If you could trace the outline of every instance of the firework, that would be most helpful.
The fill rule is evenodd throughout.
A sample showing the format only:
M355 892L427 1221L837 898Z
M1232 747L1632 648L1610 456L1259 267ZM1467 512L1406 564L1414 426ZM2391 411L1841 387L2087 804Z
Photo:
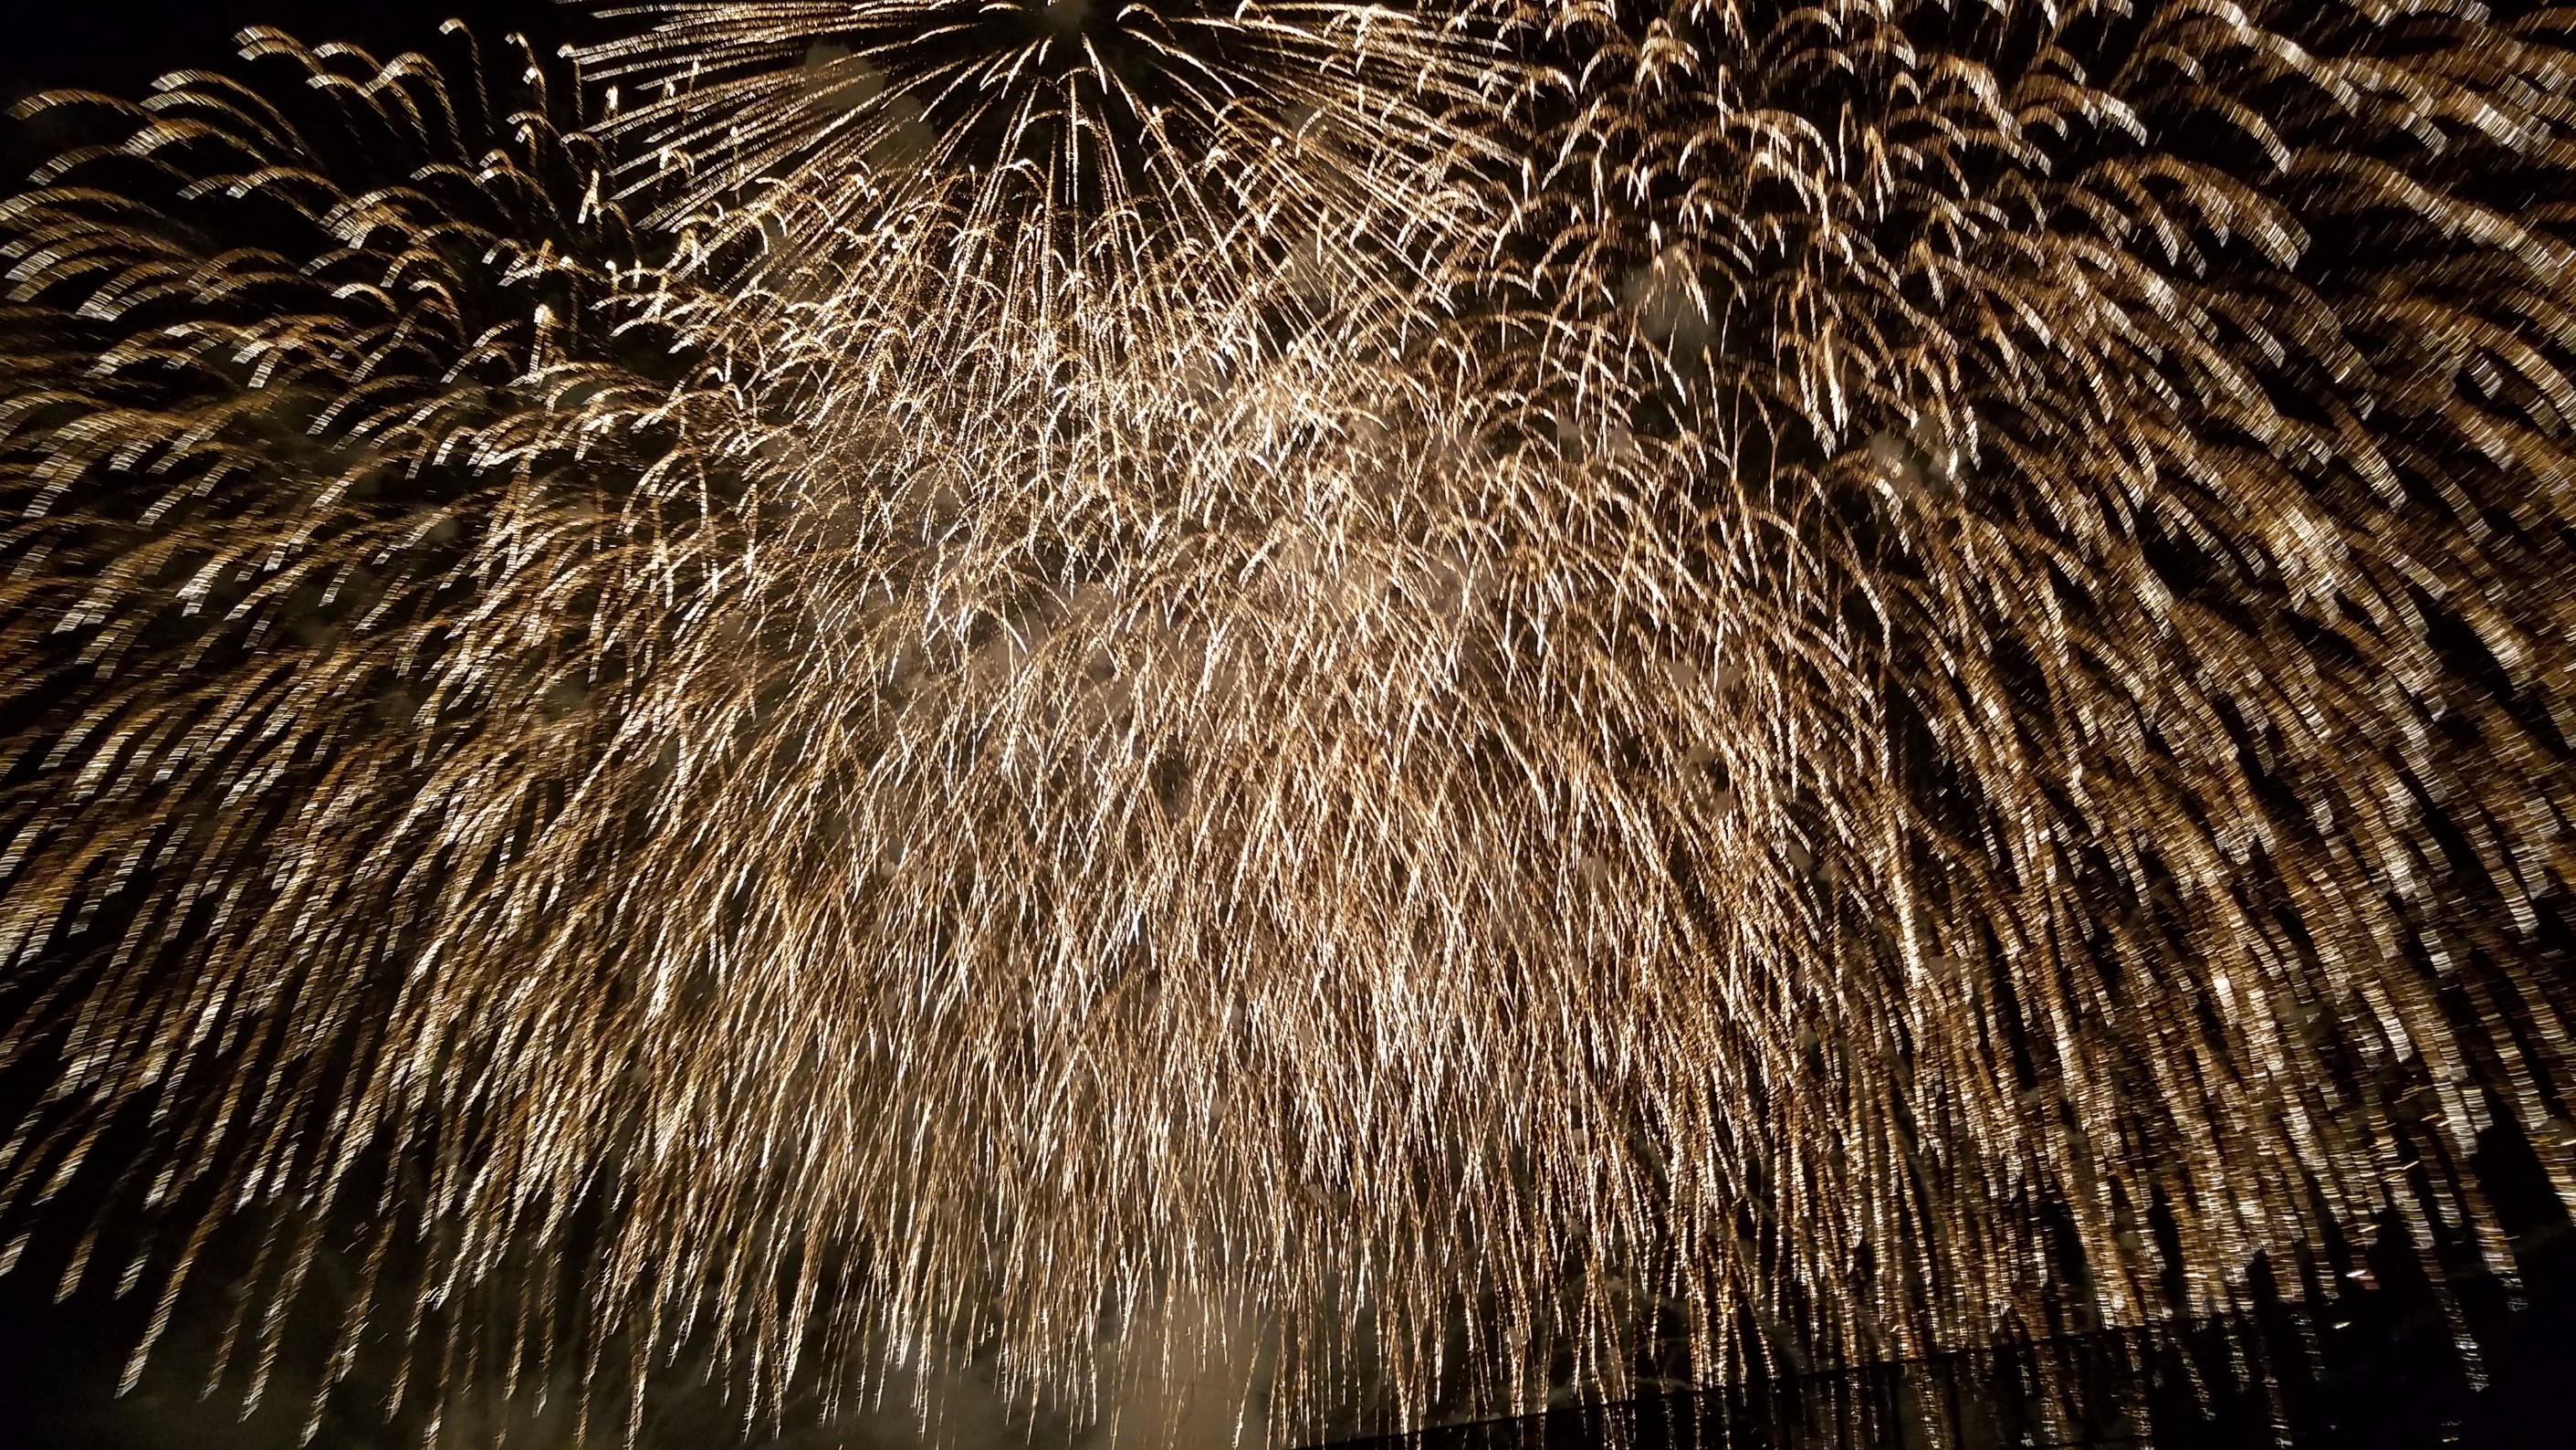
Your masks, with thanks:
M61 1067L44 1106L7 1144L6 1199L41 1204L81 1170L121 1107L148 1102L147 1148L110 1196L181 1224L120 1273L159 1292L158 1338L217 1219L259 1204L283 1225L253 1276L275 1292L234 1320L257 1392L321 1236L374 1153L438 1165L439 1181L386 1222L464 1205L453 1177L477 1090L464 1059L507 1037L450 1043L388 1029L415 996L440 991L438 912L481 891L579 792L614 733L594 699L655 648L618 625L640 596L661 601L703 575L704 496L727 478L698 464L662 304L617 209L600 201L603 165L526 57L452 87L417 56L389 64L252 31L245 52L283 85L183 74L136 107L88 96L43 97L32 108L81 117L104 143L67 152L7 205L7 409L9 742L7 947L21 1013L0 1056ZM351 1324L365 1323L391 1230L378 1239ZM85 1242L64 1281L67 1292L89 1268Z
M837 377L936 377L953 389L981 379L1175 371L1219 349L1235 355L1314 336L1399 327L1418 310L1427 272L1490 235L1496 192L1477 177L1519 163L1507 139L1470 126L1513 95L1520 71L1483 17L1345 3L1115 5L1087 0L919 0L813 4L689 3L608 11L640 28L579 52L586 76L608 88L603 132L631 152L617 173L621 198L651 200L650 222L690 230L685 256L733 266L737 283L803 304L806 333Z
M562 91L499 102L408 63L257 42L292 87L183 76L9 205L12 656L7 930L24 1018L4 1060L54 1064L60 1087L0 1160L12 1202L56 1193L123 1109L153 1118L134 1193L202 1235L250 1207L276 1216L267 1334L350 1194L386 1204L346 1341L388 1324L432 1382L559 1351L626 1393L695 1345L774 1416L802 1384L870 1394L868 1363L991 1357L1014 1392L1100 1413L1090 1365L1157 1322L1260 1366L1272 1427L1534 1404L1558 1386L1619 1394L1641 1360L1710 1380L1804 1356L1861 1360L2243 1303L2259 1256L2310 1296L2334 1270L2318 1230L2384 1212L2512 1271L2466 1159L2507 1113L2572 1200L2560 928L2569 671L2565 47L2547 16L1846 2L1562 11L681 5L585 55L606 141L566 129ZM572 1283L578 1315L525 1287L515 1334L471 1332L459 1297L538 1263ZM135 1268L174 1302L184 1247Z
M1741 1006L1688 1031L1755 1035L1718 1060L1755 1066L1739 1089L1707 1096L1679 1044L1631 1102L1664 1127L1648 1160L1681 1296L1718 1328L1730 1302L1796 1304L1847 1355L1910 1353L2053 1321L2043 1278L2088 1282L2085 1310L2125 1323L2166 1309L2159 1266L2177 1263L2190 1311L2241 1303L2258 1253L2323 1293L2308 1233L2394 1208L2422 1246L2460 1240L2510 1276L2500 1234L2461 1168L2499 1112L2534 1137L2562 1198L2576 1185L2556 1101L2565 977L2541 936L2563 878L2563 242L2552 227L2569 151L2553 117L2568 60L2545 20L2390 19L2361 7L1995 6L1850 5L1567 15L1555 43L1593 56L1547 151L1564 159L1513 249L1512 288L1548 307L1549 372L1611 398L1581 436L1601 448L1631 429L1708 442L1734 497L1679 488L1648 507L1677 523L1698 509L1774 535L1764 612L1812 645L1812 666L1746 669L1776 735L1716 758L1780 807L1761 839L1783 875L1716 916L1762 938ZM1689 920L1724 857L1631 854L1669 917ZM1699 1290L1745 1204L1762 1227L1728 1289ZM2179 1258L2157 1252L2148 1218L2170 1207Z

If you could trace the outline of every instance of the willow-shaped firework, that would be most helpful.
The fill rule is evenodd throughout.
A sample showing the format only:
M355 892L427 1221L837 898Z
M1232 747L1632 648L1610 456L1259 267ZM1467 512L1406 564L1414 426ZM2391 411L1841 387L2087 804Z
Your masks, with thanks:
M237 1212L273 1226L233 1328L257 1394L321 1243L383 1198L343 1355L372 1316L424 1330L438 1277L515 1237L545 1253L563 1229L485 1197L495 1169L550 1149L486 1115L472 1062L525 1047L529 1022L498 1013L444 1037L424 1005L472 1008L439 953L556 814L584 809L584 785L622 737L612 692L663 645L630 622L721 568L708 500L730 486L715 457L755 439L734 421L703 452L674 380L692 365L652 314L685 303L638 266L634 234L601 195L605 165L525 54L452 88L418 56L390 64L256 30L243 39L267 84L183 73L136 106L84 94L41 97L26 107L103 137L52 162L0 217L10 282L5 368L7 744L5 946L14 1011L0 1061L56 1071L42 1104L0 1152L0 1204L42 1204L85 1171L114 1177L101 1219L142 1206L173 1227L120 1270L121 1293L149 1276L159 1308L127 1383L164 1327L218 1221ZM376 1280L387 1259L418 1264L410 1232L452 1210L472 1222L423 1268L417 1303ZM71 1259L65 1292L88 1273L95 1230Z
M239 1203L277 1213L269 1334L353 1184L391 1179L353 1327L392 1322L431 1378L568 1347L651 1365L704 1342L768 1414L810 1383L866 1389L869 1362L992 1355L1014 1388L1086 1410L1099 1347L1156 1320L1265 1341L1272 1427L1532 1404L1563 1359L1581 1391L1619 1393L1641 1361L1711 1379L1796 1354L1858 1359L2227 1306L2267 1261L2309 1294L2337 1269L2316 1230L2395 1209L2428 1254L2464 1241L2511 1270L2465 1160L2502 1113L2573 1202L2562 925L2569 774L2569 21L2456 6L1706 2L1645 11L682 5L586 58L600 84L669 83L604 118L611 148L357 56L259 43L322 84L287 96L186 76L9 206L8 623L14 650L5 921L24 1021L0 1059L60 1085L0 1161L12 1202L59 1191L122 1109L152 1116L143 1192L201 1237ZM485 1341L455 1296L559 1261L584 1313ZM622 184L662 208L640 242L618 219Z
M1585 62L1539 149L1557 160L1497 282L1538 310L1521 375L1602 402L1567 430L1589 450L1694 449L1641 510L1672 538L1764 536L1729 587L1763 594L1775 652L1735 659L1687 601L1724 549L1701 541L1639 566L1617 598L1654 602L1636 662L1676 658L1736 722L1707 744L1622 726L1627 759L1711 762L1767 860L1752 873L1671 826L1630 834L1625 890L1711 937L1672 961L1652 1019L1671 1034L1626 1100L1645 1128L1609 1198L1660 1235L1700 1351L1724 1364L1732 1305L1791 1309L1844 1355L1910 1352L2040 1325L2216 1309L2241 1299L2257 1256L2323 1294L2315 1224L2399 1212L2420 1249L2470 1245L2509 1276L2501 1235L2463 1166L2499 1113L2533 1138L2563 1201L2576 1185L2563 1101L2567 980L2549 936L2564 886L2567 433L2565 16L2456 7L1856 4L1567 13L1551 43ZM1593 807L1602 822L1652 820L1661 780ZM2160 1252L2150 1219L2170 1210L2176 1243Z

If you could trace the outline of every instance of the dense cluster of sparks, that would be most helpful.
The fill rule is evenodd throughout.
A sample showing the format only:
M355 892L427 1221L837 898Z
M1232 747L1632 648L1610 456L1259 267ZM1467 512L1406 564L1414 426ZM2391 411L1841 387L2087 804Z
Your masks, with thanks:
M1259 1342L1257 1412L1294 1433L1355 1402L1388 1421L1631 1388L1641 1365L1702 1379L2225 1309L2258 1273L2314 1296L2337 1269L2319 1233L2392 1218L2513 1272L2468 1160L2504 1119L2576 1204L2563 918L2576 864L2576 15L2459 0L1741 0L1382 8L1333 0L803 0L652 6L563 64L453 36L444 69L252 32L241 72L173 75L142 102L54 95L30 108L84 136L0 208L0 731L0 1064L43 1098L0 1146L0 1256L67 1191L168 1226L126 1263L71 1262L173 1312L211 1235L261 1226L226 1360L258 1394L288 1321L324 1299L347 1326L325 1392L375 1333L407 1346L388 1403L476 1374L624 1387L695 1345L767 1415L801 1391L866 1395L874 1365L984 1358L1023 1393L1081 1406L1101 1347L1160 1321ZM310 1270L327 1247L364 1271L328 1294Z

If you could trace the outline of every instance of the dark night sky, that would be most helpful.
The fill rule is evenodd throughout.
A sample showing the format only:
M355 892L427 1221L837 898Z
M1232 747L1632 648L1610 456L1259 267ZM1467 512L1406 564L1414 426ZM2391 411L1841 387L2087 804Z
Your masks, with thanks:
M353 39L389 54L421 45L451 16L469 20L479 31L560 34L569 18L550 0L91 0L48 0L11 6L6 49L0 51L0 96L12 101L30 92L61 86L133 93L167 70L228 60L231 36L249 24L275 25L310 40Z

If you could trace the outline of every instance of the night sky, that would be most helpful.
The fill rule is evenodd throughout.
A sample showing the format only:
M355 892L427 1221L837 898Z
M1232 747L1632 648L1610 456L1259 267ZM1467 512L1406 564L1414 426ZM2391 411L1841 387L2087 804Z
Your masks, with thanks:
M248 25L273 25L312 40L348 38L389 53L425 43L447 17L464 18L481 30L526 29L530 34L559 32L568 18L548 4L506 0L104 0L90 4L70 3L12 6L6 51L0 51L0 93L12 101L32 91L64 86L132 93L169 70L229 59L231 36Z

